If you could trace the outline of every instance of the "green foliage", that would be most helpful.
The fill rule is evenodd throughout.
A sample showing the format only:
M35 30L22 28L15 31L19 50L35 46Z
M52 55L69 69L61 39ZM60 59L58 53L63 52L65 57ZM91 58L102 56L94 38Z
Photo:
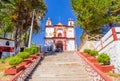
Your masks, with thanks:
M110 63L110 57L105 53L101 53L98 57L98 59L97 57L98 62L103 63L105 65Z
M4 57L6 58L1 58L0 61L0 63L4 63L9 62L9 61L11 57L9 56Z
M91 56L95 56L98 55L98 51L96 50L91 50L90 53Z
M21 58L17 57L13 57L9 60L9 64L12 66L16 66L22 62L24 60Z
M38 52L38 47L32 47L30 48L25 48L24 50L25 52L29 52L30 54L34 54Z
M94 0L96 1L90 0L71 0L72 7L74 12L75 12L77 20L77 25L80 25L84 31L88 34L97 34L101 33L105 31L104 28L101 27L105 24L109 24L111 27L111 24L118 22L120 22L120 0Z
M17 54L17 56L23 59L30 57L30 53L28 52L21 52Z
M38 51L38 47L36 46L30 48L33 49L34 49L34 53L37 53Z
M90 54L91 49L84 49L84 52Z

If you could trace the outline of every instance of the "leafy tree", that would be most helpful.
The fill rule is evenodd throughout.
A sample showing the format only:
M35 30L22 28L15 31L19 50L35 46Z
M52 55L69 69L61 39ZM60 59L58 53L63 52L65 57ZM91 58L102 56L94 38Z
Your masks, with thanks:
M5 39L6 34L13 31L13 23L11 19L11 18L6 16L6 17L3 18L1 24L2 22L1 28L0 28L2 31L4 36L3 36Z
M110 11L109 10L109 8L111 5L110 6L111 0L93 0L95 1L91 0L71 0L72 7L76 15L77 19L77 24L81 26L84 31L88 34L88 33L90 34L99 33L102 31L99 31L103 24L107 23L108 19L108 16L105 16L106 12Z
M13 27L13 23L10 17L10 14L13 12L12 8L13 10L13 6L11 4L5 3L8 1L4 0L1 0L0 5L0 35L3 37L5 37L6 34L12 32L14 28Z
M108 23L111 28L114 22L115 23L116 23L120 25L120 0L112 0L111 5L108 12L107 11L107 15L109 18Z
M15 36L14 35L15 39L14 37L16 44L16 45L20 43L19 37L20 39L29 29L31 25L32 15L33 10L35 10L34 21L33 27L33 31L34 33L38 33L40 29L40 27L38 25L38 20L42 20L44 17L47 11L47 8L45 4L44 0L1 0L0 5L1 11L4 11L0 13L0 15L6 14L5 16L1 16L0 20L1 19L3 19L6 15L10 17L12 20L12 21L14 24L15 34L14 32ZM40 19L38 19L38 16L40 16ZM8 11L8 10L10 10L9 14Z

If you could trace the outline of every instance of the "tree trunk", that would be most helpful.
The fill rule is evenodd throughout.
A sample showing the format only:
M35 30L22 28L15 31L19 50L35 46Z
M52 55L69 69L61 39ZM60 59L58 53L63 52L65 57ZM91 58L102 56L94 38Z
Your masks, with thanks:
M5 38L6 37L6 33L5 31L3 37Z

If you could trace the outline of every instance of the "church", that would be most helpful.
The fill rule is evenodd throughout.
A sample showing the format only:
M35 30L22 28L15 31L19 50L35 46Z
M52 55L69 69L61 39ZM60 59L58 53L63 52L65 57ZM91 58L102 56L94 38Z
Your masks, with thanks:
M53 48L51 49L56 50L58 50L59 49L63 51L74 51L75 49L75 34L74 21L71 19L68 20L68 25L65 25L59 22L59 23L54 25L53 26L52 21L49 17L46 21L45 30L45 45L49 47L52 46Z

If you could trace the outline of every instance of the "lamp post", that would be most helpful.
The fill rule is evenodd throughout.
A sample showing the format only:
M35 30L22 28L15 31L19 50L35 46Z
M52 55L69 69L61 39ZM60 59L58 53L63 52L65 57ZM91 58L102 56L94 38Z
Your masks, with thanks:
M33 29L33 25L34 19L35 9L34 9L32 14L32 18L30 30L29 40L28 44L28 48L30 48L31 44L31 41Z

